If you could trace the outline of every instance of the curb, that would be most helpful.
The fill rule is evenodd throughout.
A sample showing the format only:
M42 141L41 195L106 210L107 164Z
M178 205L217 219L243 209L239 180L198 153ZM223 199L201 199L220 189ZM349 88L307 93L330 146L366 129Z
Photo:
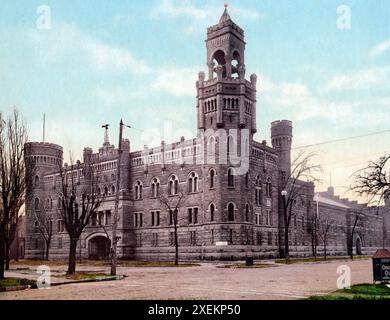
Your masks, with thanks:
M7 292L20 291L28 289L31 286L26 285L25 286L21 286L9 287L0 288L0 293L3 292Z
M67 285L84 283L103 282L114 281L118 280L122 280L126 277L124 276L111 276L109 277L105 277L93 279L83 280L69 281L65 282L61 282L51 283L51 287L59 286L63 285Z

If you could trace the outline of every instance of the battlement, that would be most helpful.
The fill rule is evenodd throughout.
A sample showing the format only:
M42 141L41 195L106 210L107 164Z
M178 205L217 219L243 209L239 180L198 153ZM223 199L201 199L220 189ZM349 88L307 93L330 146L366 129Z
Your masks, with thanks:
M43 157L43 160L45 157L56 158L62 161L63 155L63 147L59 145L51 143L35 142L30 142L25 144L25 157Z
M214 37L218 35L214 34L225 28L230 28L237 32L242 38L245 36L245 31L232 21L230 20L227 21L221 22L215 25L208 28L207 31L208 37L209 39Z
M292 137L293 133L293 122L288 120L279 120L271 123L271 135L274 139L274 137L283 136L288 136Z

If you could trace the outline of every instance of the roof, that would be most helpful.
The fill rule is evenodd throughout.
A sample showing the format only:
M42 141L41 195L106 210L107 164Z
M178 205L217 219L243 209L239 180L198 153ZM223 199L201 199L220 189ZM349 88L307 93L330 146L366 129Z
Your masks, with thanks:
M231 21L231 18L228 12L227 5L225 5L225 9L223 14L220 19L219 23L228 22L226 21Z
M340 208L349 209L350 207L346 205L341 202L325 197L320 194L317 193L317 195L314 199L321 203L330 205L335 206Z
M390 252L386 249L381 249L379 250L374 254L373 259L379 259L386 258L390 258Z

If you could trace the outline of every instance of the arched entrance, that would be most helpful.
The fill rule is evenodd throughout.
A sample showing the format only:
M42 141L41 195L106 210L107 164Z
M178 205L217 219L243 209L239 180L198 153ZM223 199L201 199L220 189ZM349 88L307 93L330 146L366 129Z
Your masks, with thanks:
M108 260L109 258L110 249L111 245L111 241L107 237L101 236L95 236L89 240L88 249L89 259L94 260Z
M362 243L360 237L357 237L356 242L356 255L362 255Z

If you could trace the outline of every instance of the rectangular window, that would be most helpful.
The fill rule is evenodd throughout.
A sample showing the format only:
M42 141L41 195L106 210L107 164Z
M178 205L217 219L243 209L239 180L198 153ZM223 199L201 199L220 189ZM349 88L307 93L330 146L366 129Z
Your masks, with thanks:
M37 237L35 240L35 249L38 249L39 247L39 241Z
M62 249L62 238L58 238L58 249Z
M139 213L139 227L142 228L143 226L143 213Z
M261 225L262 221L261 223L261 214L256 214L256 225Z
M151 212L151 225L152 227L155 226L155 212Z
M232 245L233 243L233 229L230 229L229 234L229 244Z
M198 208L194 208L193 210L194 214L194 218L193 220L194 224L197 224L198 222Z
M106 211L106 225L111 225L111 211Z
M137 236L136 234L136 243L137 247L142 247L142 234L138 234Z
M170 210L169 215L169 223L171 226L174 225L174 216L172 215L174 215L172 210Z
M156 226L160 226L160 211L156 211Z
M271 210L267 210L266 213L266 225L271 226L272 226L273 222L272 221L272 214Z
M57 227L58 233L62 233L65 232L65 224L63 220L58 220L57 223Z
M174 232L170 232L169 237L169 242L170 246L174 246L175 244L175 234Z
M190 234L190 244L191 246L195 246L196 244L196 231L191 231Z
M270 232L268 232L268 245L271 246L272 244L272 233Z
M158 233L153 233L152 236L152 246L157 247L158 245Z
M211 244L214 244L214 229L212 229L211 232Z
M138 228L138 217L137 213L134 213L134 228Z
M189 224L192 224L193 223L192 214L192 208L189 208L188 211L188 218Z
M257 243L258 245L262 245L262 233L261 232L257 232Z

